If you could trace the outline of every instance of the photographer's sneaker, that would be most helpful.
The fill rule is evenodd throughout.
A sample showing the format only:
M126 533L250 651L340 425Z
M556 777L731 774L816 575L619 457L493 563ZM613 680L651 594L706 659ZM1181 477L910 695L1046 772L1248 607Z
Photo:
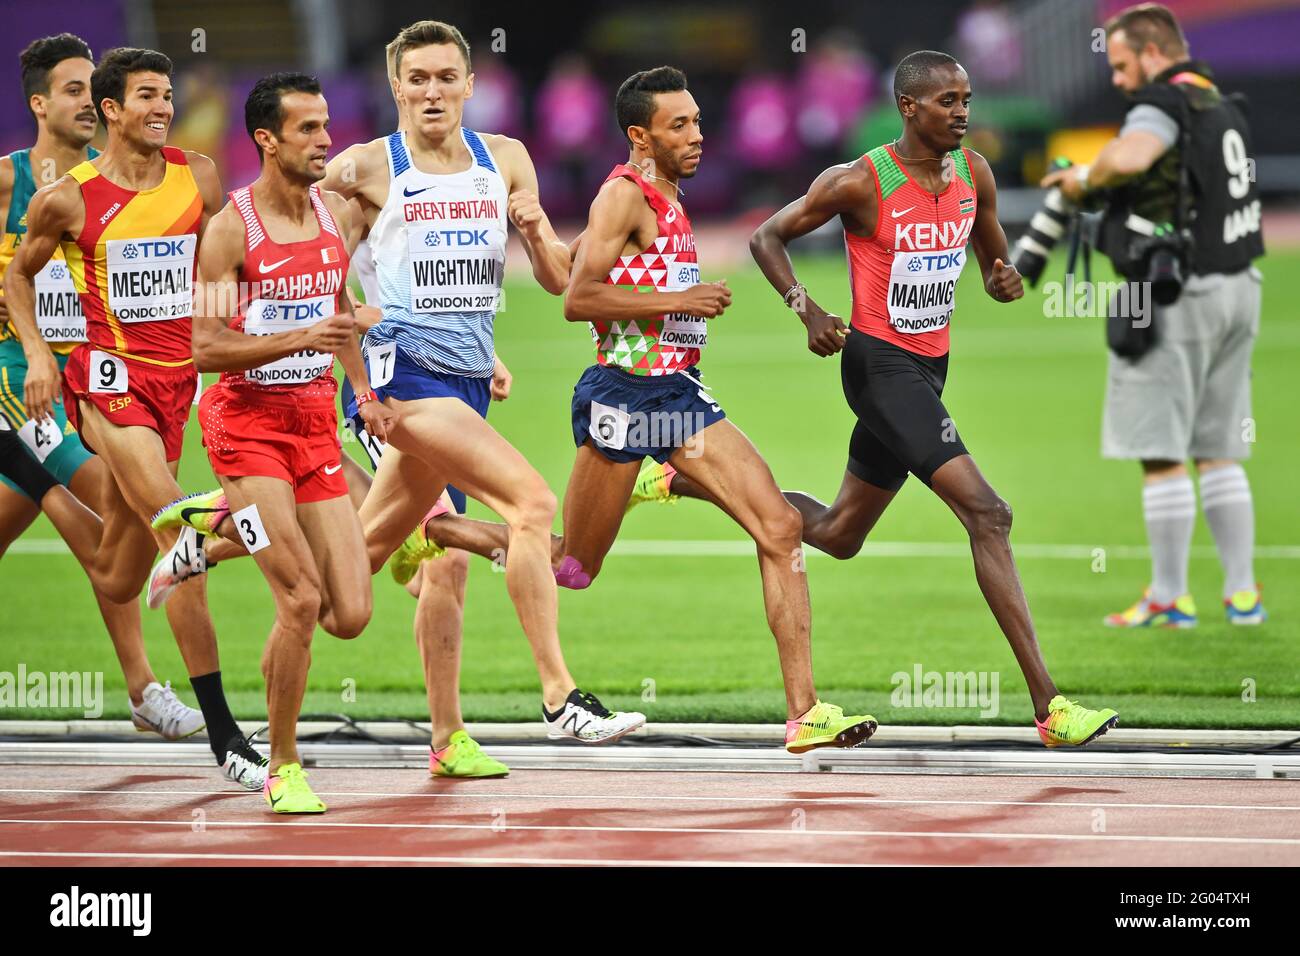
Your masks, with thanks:
M1168 604L1159 604L1151 600L1149 587L1140 600L1124 611L1109 615L1103 620L1106 626L1123 628L1154 627L1177 628L1182 629L1196 627L1198 614L1191 594L1185 594Z
M207 571L207 561L203 545L204 537L188 526L182 528L176 542L152 569L147 587L147 607L155 610L161 607L176 588L191 578Z
M224 775L230 780L251 791L262 791L267 781L269 758L260 755L242 734L235 734L226 745L226 758L221 765Z
M1267 620L1267 615L1262 605L1260 590L1257 585L1255 589L1238 591L1224 601L1227 620L1234 625L1247 626L1260 624Z
M877 721L869 715L845 716L841 707L818 700L811 709L801 716L786 722L786 737L785 746L788 752L798 754L822 747L852 748L866 742L878 728Z
M205 721L201 712L184 704L173 691L169 680L163 686L155 681L147 685L142 695L142 702L138 707L130 702L131 721L138 731L156 733L168 740L176 740L191 736L205 727Z
M585 743L598 744L612 742L643 726L646 719L643 714L636 712L611 712L593 695L574 688L560 710L550 714L543 705L542 711L550 739L572 738Z

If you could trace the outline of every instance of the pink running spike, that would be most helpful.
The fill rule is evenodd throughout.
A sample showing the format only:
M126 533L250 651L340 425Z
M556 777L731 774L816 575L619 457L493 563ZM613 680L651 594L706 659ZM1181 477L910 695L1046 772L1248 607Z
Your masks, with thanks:
M566 555L554 572L558 586L578 590L587 588L590 584L592 579L590 575L585 572L580 562L571 555Z

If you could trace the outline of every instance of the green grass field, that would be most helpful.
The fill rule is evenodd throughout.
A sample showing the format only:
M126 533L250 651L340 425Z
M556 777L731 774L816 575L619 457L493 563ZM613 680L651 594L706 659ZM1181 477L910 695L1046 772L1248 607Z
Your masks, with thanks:
M1232 629L1222 619L1219 568L1203 518L1198 519L1190 577L1202 624L1191 632L1115 632L1101 627L1102 615L1131 604L1147 581L1147 560L1109 554L1102 574L1089 558L1034 557L1030 544L1112 549L1144 545L1137 465L1099 458L1105 359L1101 319L1044 318L1041 292L1002 307L982 295L976 269L967 268L960 290L946 403L982 470L1015 510L1013 541L1046 659L1061 689L1092 704L1117 707L1124 726L1300 727L1300 559L1264 556L1256 564L1273 620L1258 629ZM623 525L625 542L661 542L662 555L612 555L591 591L561 593L561 632L570 669L611 706L640 708L653 720L779 721L785 712L774 645L765 625L756 561L749 551L717 557L692 553L690 541L744 540L729 518L697 501L670 507L642 506ZM975 709L890 707L891 674L913 670L998 672L1002 696L997 723L1028 723L1029 698L1009 650L980 596L958 522L922 484L912 480L873 533L873 541L942 544L953 557L862 556L847 562L810 556L814 660L821 696L892 723L972 723L980 719ZM837 362L809 354L800 325L754 270L729 274L735 305L713 328L704 369L718 399L764 453L781 485L832 497L841 479L852 420L841 395ZM127 715L120 674L86 582L69 553L37 553L54 532L42 519L1 563L0 671L103 670L109 693L105 717ZM568 407L573 381L593 357L587 329L564 323L559 301L516 281L498 323L498 349L516 377L513 398L492 408L492 421L562 494L573 456ZM1250 464L1261 548L1300 545L1300 503L1292 491L1300 455L1294 420L1300 324L1292 305L1300 293L1300 253L1283 253L1265 259L1264 323L1255 358L1256 453ZM427 720L419 660L412 636L413 601L384 574L375 578L375 618L361 639L344 643L318 632L305 713ZM538 706L536 673L500 575L476 560L469 580L462 683L467 720L535 719ZM231 705L241 719L265 716L258 657L273 616L268 590L251 562L235 561L211 573L209 591ZM801 262L800 276L821 303L848 313L844 263L836 258ZM189 694L181 661L162 614L145 611L145 634L154 669ZM195 424L189 431L181 482L193 490L213 483ZM60 712L10 710L0 716L60 716ZM347 682L355 681L355 700L342 700Z

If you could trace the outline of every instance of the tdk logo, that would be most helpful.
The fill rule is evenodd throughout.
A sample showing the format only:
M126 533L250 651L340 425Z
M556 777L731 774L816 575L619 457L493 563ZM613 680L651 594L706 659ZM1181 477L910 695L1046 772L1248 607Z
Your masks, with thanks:
M964 251L959 250L940 254L922 255L913 256L907 260L907 269L914 273L919 271L923 268L928 272L941 271L953 268L961 268L964 263Z
M324 301L319 301L304 303L300 302L268 303L263 312L264 319L285 322L293 322L314 321L324 317Z
M444 243L460 247L473 246L487 246L489 242L486 229L479 230L461 229L450 229L446 230L430 230L425 236L425 244L431 247L438 246Z
M277 316L277 307L272 303L268 303L263 306L261 318L265 321L273 321Z
M907 267L909 271L914 272L919 271L922 267L922 262L920 258L915 256L908 260Z
M129 243L123 249L122 255L125 259L132 260L140 256L147 258L160 258L179 257L185 254L185 240L170 240L161 239Z

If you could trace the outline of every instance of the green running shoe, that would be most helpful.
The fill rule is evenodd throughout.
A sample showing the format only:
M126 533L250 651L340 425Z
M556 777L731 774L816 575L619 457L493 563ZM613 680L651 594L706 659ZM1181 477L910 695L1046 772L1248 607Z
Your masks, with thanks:
M1061 746L1083 746L1103 734L1118 723L1118 713L1112 709L1091 710L1058 694L1050 701L1047 720L1042 722L1035 720L1040 736L1046 746L1050 748Z
M799 754L814 749L827 746L846 748L855 747L863 743L872 736L878 727L876 719L868 715L846 717L839 706L817 701L813 708L797 719L787 721L785 748L791 753Z
M427 538L425 532L425 524L423 520L418 527L410 533L390 559L389 568L393 579L400 585L404 586L414 577L423 561L442 557L446 550Z
M231 513L225 492L220 489L184 496L157 512L150 523L155 530L186 526L193 528L203 534L216 534L218 526Z
M625 510L627 514L637 505L644 502L655 501L661 503L676 503L681 497L670 493L671 480L677 471L667 463L662 464L652 460L641 468Z
M308 814L323 813L328 808L313 792L307 781L307 775L298 763L282 764L276 771L267 775L263 791L269 806L277 813Z
M463 778L502 777L510 773L507 766L484 753L477 742L472 739L465 730L460 730L451 735L448 746L440 750L430 750L430 774L435 776Z

